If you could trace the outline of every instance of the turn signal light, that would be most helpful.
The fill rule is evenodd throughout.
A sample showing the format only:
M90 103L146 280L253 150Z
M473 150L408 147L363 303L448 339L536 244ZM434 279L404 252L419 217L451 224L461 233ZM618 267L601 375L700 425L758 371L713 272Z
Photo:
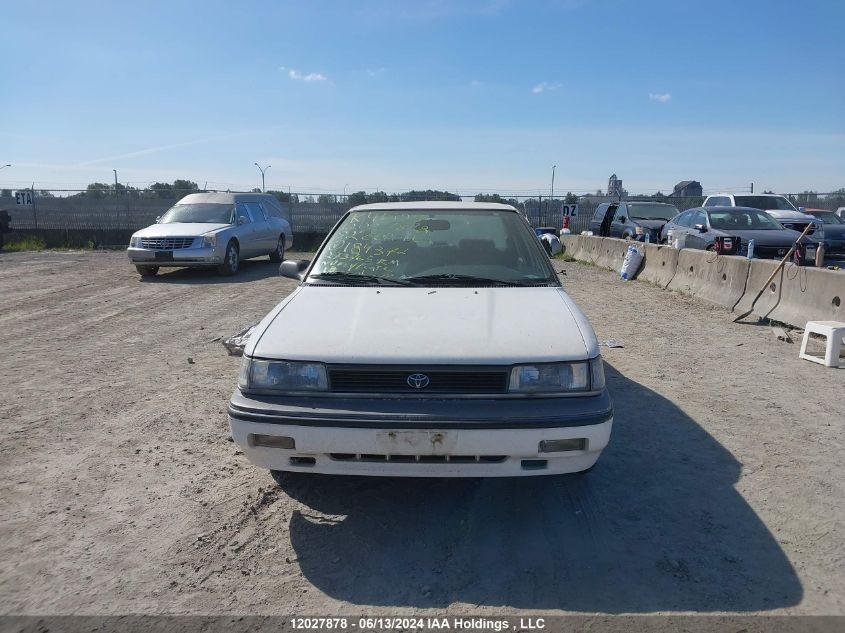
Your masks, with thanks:
M295 449L295 442L292 437L256 434L250 434L249 439L250 445L256 447L262 447L288 449Z

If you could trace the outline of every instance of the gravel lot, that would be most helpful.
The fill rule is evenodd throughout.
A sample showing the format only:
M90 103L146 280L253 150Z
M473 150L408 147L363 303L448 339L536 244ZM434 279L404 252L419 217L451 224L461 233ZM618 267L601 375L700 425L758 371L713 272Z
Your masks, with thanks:
M777 341L766 326L733 323L729 313L643 283L622 283L614 273L581 264L556 262L568 289L590 317L600 339L621 338L625 348L604 350L617 417L612 442L594 471L585 477L445 481L311 477L278 488L267 473L250 466L229 440L225 411L239 361L226 355L219 339L260 318L295 286L266 261L248 262L236 278L221 278L210 272L175 270L143 283L121 253L43 253L0 254L0 505L0 614L227 613L298 614L586 612L628 613L701 612L845 614L845 475L843 443L845 373L798 360L798 346Z

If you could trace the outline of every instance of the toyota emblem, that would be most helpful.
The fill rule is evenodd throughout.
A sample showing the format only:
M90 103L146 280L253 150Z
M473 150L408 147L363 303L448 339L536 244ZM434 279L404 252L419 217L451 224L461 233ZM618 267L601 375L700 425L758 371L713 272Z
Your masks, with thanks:
M422 389L428 386L430 382L430 378L426 375L421 373L416 373L408 376L407 379L407 384L411 387L417 389Z

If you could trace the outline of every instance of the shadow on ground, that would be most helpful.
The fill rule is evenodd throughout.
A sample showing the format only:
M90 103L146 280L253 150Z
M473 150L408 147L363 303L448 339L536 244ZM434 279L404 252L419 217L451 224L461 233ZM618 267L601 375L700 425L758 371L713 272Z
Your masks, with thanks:
M279 263L274 263L265 258L263 259L241 261L239 271L235 275L227 276L219 274L215 268L161 268L155 277L141 278L144 283L152 283L187 284L193 285L214 284L244 283L279 275Z
M791 564L766 526L734 488L741 469L735 458L672 402L607 367L608 381L617 407L612 442L592 473L582 476L471 480L351 478L316 476L289 479L285 491L325 517L297 511L290 521L290 534L303 574L318 589L333 598L361 605L443 608L455 602L526 609L558 609L586 612L724 611L743 612L789 607L801 601L802 587Z

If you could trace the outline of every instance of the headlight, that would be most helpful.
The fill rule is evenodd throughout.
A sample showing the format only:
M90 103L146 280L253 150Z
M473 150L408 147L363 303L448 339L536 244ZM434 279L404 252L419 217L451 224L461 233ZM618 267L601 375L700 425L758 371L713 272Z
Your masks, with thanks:
M285 361L273 361L254 359L243 357L238 379L238 386L243 392L260 393L278 393L304 391L326 391L328 387L327 373L324 365L317 363L309 363Z
M511 373L509 391L513 393L557 393L589 390L590 378L590 371L588 361L567 363L555 363L519 366L513 368Z
M142 238L138 236L133 235L130 240L130 247L135 248L140 248L141 246L141 242Z
M217 243L217 234L212 234L203 236L202 243L202 247L212 247L210 248L216 247Z

